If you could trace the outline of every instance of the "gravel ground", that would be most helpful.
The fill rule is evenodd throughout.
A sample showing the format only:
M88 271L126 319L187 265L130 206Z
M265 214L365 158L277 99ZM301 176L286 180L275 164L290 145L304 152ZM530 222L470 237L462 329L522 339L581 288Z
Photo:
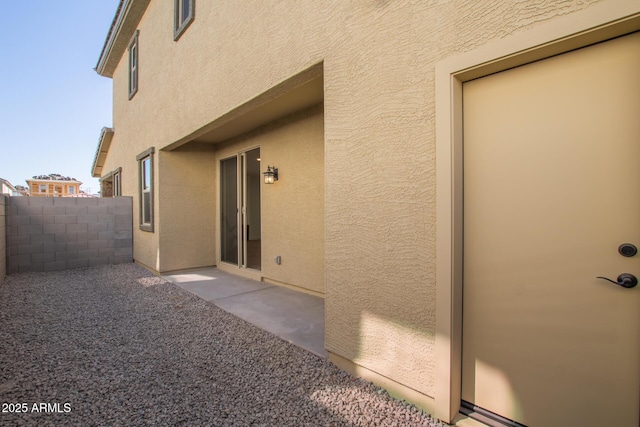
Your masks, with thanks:
M0 290L0 425L169 426L443 426L415 407L392 398L381 389L338 370L329 362L259 329L133 264L45 273L30 273L7 276Z

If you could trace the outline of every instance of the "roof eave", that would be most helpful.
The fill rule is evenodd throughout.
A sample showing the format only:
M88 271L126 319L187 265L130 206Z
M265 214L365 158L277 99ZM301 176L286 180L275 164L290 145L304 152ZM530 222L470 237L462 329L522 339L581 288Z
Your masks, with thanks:
M117 10L109 30L99 58L95 70L99 75L112 78L116 68L126 48L149 4L151 0L120 0Z
M96 178L100 178L102 174L102 170L107 157L108 153L114 133L113 128L103 127L101 133L98 146L91 169L92 177Z
M7 187L9 187L11 191L16 191L15 187L7 180L2 178L0 178L0 183L4 183Z
M41 179L31 178L24 180L28 183L37 182L59 183L72 183L83 184L83 182L76 179L63 180L49 179Z

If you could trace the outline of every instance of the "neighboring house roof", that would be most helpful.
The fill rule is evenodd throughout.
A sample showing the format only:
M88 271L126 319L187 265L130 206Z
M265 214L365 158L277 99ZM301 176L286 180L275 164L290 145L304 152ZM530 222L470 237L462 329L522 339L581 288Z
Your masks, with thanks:
M2 193L1 188L5 186L7 187L13 192L17 191L16 189L9 181L2 178L0 178L0 193Z
M52 173L47 175L38 175L34 176L30 179L24 180L28 183L32 182L47 181L63 182L74 183L82 184L82 182L74 178L57 174Z
M102 168L103 168L114 133L113 129L105 127L103 127L101 131L98 147L95 154L93 163L91 173L93 177L100 178L102 174Z
M111 78L119 61L126 49L146 9L151 0L120 0L116 13L108 33L95 70L100 75Z
M29 196L29 190L26 186L20 185L16 185L15 187L17 195L25 196Z

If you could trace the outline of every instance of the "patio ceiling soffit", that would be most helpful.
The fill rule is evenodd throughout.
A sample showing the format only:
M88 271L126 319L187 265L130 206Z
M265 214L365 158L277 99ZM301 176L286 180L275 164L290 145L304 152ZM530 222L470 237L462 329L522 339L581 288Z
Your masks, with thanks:
M318 63L291 77L253 98L230 110L209 123L177 141L161 149L165 151L171 151L191 142L211 143L216 144L258 128L268 123L296 112L322 103L324 99L323 76L323 63Z

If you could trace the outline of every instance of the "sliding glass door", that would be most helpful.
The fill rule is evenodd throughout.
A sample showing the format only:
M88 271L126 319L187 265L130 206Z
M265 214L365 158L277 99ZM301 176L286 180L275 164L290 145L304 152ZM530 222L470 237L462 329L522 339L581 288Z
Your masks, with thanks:
M239 220L238 215L238 178L237 157L221 160L220 167L221 197L221 226L220 230L221 242L221 260L229 263L238 264L238 224Z
M220 235L221 261L237 265L239 267L260 270L261 266L261 199L260 148L249 150L220 161L220 199L221 218Z

